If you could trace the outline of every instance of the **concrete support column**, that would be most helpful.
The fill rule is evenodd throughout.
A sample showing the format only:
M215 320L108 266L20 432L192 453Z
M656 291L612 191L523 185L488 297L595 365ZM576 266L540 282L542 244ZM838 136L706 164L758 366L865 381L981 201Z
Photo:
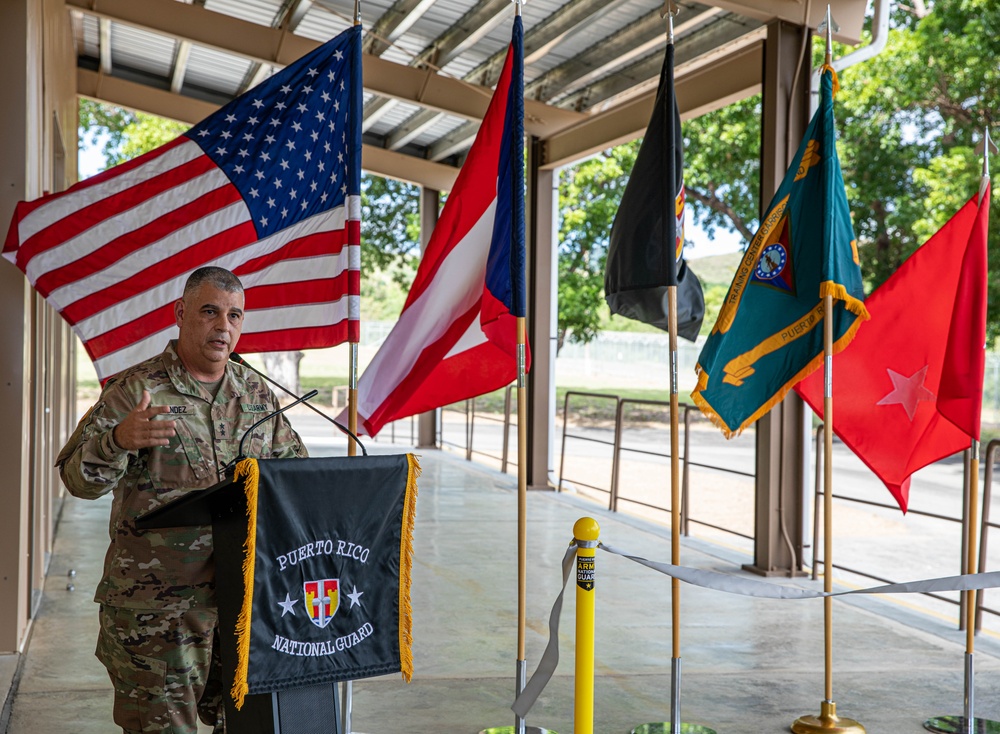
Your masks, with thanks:
M756 494L754 563L745 568L764 575L793 575L801 572L802 564L805 455L804 424L806 417L803 401L794 393L790 394L756 424ZM808 123L810 63L810 29L779 21L768 26L764 52L763 81L760 203L762 211L770 201L785 174Z
M543 142L537 138L529 138L526 213L528 313L527 327L531 356L531 363L528 379L528 418L527 485L529 489L549 489L549 478L554 468L553 455L555 420L555 367L557 332L557 244L558 172L540 169Z
M0 463L6 478L0 485L0 500L6 510L0 514L0 653L14 652L20 648L26 631L30 601L30 573L28 561L30 477L31 473L31 424L29 412L32 396L30 347L32 342L33 305L29 286L23 274L7 261L0 264L0 310L4 315L4 327L0 332L0 410L5 428L0 447ZM41 5L34 0L0 0L4 22L0 26L0 66L6 69L5 82L0 89L0 100L7 113L0 116L0 221L9 222L18 200L41 193L40 169L42 117Z
M421 248L426 248L437 222L440 208L440 192L426 187L421 187L420 204L420 218ZM430 448L437 448L438 416L437 411L429 411L418 415L417 438L417 448L423 449Z

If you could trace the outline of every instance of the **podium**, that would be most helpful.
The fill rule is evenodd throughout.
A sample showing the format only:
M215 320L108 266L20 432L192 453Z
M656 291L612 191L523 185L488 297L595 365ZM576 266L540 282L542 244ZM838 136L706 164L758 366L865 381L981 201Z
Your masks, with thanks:
M206 489L191 491L143 516L136 522L139 530L210 524L213 531L221 656L227 731L249 734L342 734L337 686L338 682L402 671L407 681L411 670L409 584L413 515L419 469L412 455L245 460L226 479Z

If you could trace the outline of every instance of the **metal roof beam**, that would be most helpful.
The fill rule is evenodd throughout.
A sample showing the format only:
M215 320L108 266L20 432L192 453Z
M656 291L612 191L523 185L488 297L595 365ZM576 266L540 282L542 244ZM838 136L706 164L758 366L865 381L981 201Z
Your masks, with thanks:
M390 46L384 41L392 42L396 40L412 26L428 10L435 0L396 0L392 7L384 13L372 26L366 35L363 47L366 52L380 57Z
M112 74L112 68L111 29L111 21L102 17L99 22L99 40L100 68L102 73L107 74Z
M552 100L555 104L576 109L588 109L624 93L637 86L649 83L657 83L663 62L665 38L655 44L656 51L628 66L616 69L614 73L606 75L589 85L575 88L567 94L556 95ZM746 37L750 29L736 18L725 16L716 20L699 33L687 36L677 41L675 53L675 67L680 67L684 64L729 43Z
M425 61L440 69L459 55L465 49L480 39L508 15L513 17L510 8L510 0L478 0L478 2L446 31L429 44L417 57L411 65L417 65Z
M571 0L534 27L525 33L524 42L525 65L531 64L531 60L538 57L552 49L600 12L607 12L626 0L616 0L609 4L604 0ZM493 55L470 72L465 78L485 86L493 86L499 78L508 50L504 49Z
M183 82L192 46L191 42L182 40L177 42L171 73L170 92L179 93L183 86Z
M421 111L412 116L390 134L386 142L386 147L391 150L398 150L416 138L443 117L443 113L430 111Z
M816 29L825 17L827 3L804 3L799 0L709 0L710 4L755 19L765 24L778 19ZM842 28L833 36L836 40L852 45L860 42L867 4L867 0L829 0L832 15Z
M763 43L757 42L721 59L717 63L705 65L690 73L678 77L675 85L679 110L683 119L690 119L722 107L760 92L763 57ZM544 144L543 168L550 169L567 165L600 151L643 136L654 106L656 93L655 88L646 94L603 113L596 114L577 126L551 136Z
M172 0L143 0L142 4L129 0L102 0L95 10L91 8L91 0L66 0L67 6L88 14L93 14L265 63L281 66L287 65L320 45L317 41ZM488 106L493 90L430 72L398 64L367 54L363 56L365 88L369 92L409 102L471 120L481 120ZM530 100L525 101L525 124L527 133L543 138L583 120L584 115Z
M433 144L428 151L428 160L439 161L470 147L476 136L480 127L477 123L469 122L460 126Z
M283 5L281 10L276 15L271 24L273 28L281 28L284 22L289 31L294 31L302 21L313 5L313 0L292 0L287 6ZM238 94L241 94L257 85L269 76L272 69L271 65L253 62L247 72L238 90ZM199 0L204 5L204 0Z

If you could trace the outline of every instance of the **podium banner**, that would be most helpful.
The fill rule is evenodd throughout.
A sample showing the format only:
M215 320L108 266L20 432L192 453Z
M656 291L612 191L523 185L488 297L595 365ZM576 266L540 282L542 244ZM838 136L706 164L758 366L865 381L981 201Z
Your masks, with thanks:
M412 674L410 587L414 514L420 468L414 455L400 455L311 459L243 460L236 466L235 481L242 483L247 505L247 530L244 544L242 609L236 626L237 666L231 694L239 709L246 695L399 672L408 682Z

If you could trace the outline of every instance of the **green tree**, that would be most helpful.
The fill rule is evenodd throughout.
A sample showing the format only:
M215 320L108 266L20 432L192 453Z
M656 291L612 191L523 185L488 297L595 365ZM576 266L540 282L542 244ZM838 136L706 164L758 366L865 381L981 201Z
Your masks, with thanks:
M136 157L172 140L189 129L188 125L164 118L139 112L134 112L96 101L81 99L79 107L79 120L78 137L81 145L93 146L104 139L102 151L108 168Z
M759 166L761 127L761 96L757 95L683 123L685 166L685 186L694 222L704 229L711 240L717 229L738 232L747 244L752 238L759 215Z
M563 171L560 179L559 202L561 221L559 234L557 352L567 340L577 343L588 343L598 334L609 313L604 300L603 281L611 223L618 209L627 179L638 151L639 140L614 148Z
M978 189L982 163L974 148L987 127L995 125L1000 103L1000 6L992 0L954 0L929 4L929 12L918 14L896 11L885 51L870 61L845 70L841 76L841 90L837 98L837 113L840 123L840 153L864 272L870 290L878 286ZM994 339L1000 332L1000 260L994 247L990 254L989 334ZM996 242L1000 231L999 202L994 199L990 230L991 241Z
M418 186L389 178L363 174L362 179L361 194L362 200L362 259L366 272L362 277L368 277L368 272L378 276L386 275L407 292L412 281L419 261L420 245L420 190Z

